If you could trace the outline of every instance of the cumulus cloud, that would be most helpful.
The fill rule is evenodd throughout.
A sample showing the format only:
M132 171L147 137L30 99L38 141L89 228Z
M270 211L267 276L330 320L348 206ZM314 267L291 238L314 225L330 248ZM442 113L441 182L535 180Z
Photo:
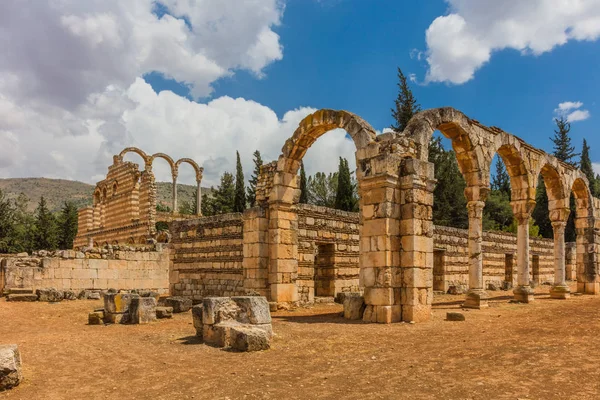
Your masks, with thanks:
M593 163L593 169L596 174L600 174L600 163Z
M476 70L489 61L493 52L505 49L513 49L525 54L540 55L566 43L570 40L593 41L600 37L600 0L507 0L503 1L489 0L446 0L449 4L449 13L434 20L426 31L426 40L427 46L426 57L429 67L426 76L426 82L447 82L455 84L462 84L472 79Z
M591 116L588 110L582 108L584 104L578 101L576 102L567 101L559 104L557 108L554 110L555 116L560 117L565 117L568 122L574 122L586 120Z

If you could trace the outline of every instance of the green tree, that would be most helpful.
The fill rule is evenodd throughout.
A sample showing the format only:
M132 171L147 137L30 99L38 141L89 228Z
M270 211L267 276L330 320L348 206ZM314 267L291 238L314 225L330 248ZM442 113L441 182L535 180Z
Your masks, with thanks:
M532 213L532 217L539 229L539 234L545 238L553 238L553 228L549 216L549 204L546 187L543 177L541 175L536 190L536 205Z
M212 205L213 211L213 215L229 213L234 212L236 187L235 187L233 174L226 172L221 176L220 185L213 193L214 200Z
M590 190L595 197L600 195L600 182L597 180L593 170L593 166L589 154L590 148L587 143L586 139L583 139L583 143L580 162L580 167L581 171L585 174L588 179L590 186Z
M438 182L434 191L433 219L434 224L459 228L468 228L468 214L466 206L466 199L464 193L466 187L466 183L459 169L454 151L450 150L445 150L440 137L433 139L430 144L429 153L429 161L435 164L435 177Z
M233 212L243 212L246 208L246 192L244 180L244 176L241 163L240 156L238 151L236 151L236 159L237 157L236 166L236 173L235 188L234 201Z
M202 215L205 216L212 216L216 214L215 199L212 193L214 193L214 189L215 188L211 187L211 193L210 195L206 193L202 194L202 200L201 207Z
M34 248L35 225L34 216L27 210L29 202L29 200L25 194L21 193L14 202L14 226L13 237L10 252L32 252Z
M171 208L168 206L161 203L157 203L156 207L156 211L159 212L164 212L169 213L171 212Z
M578 155L575 151L575 149L571 142L571 138L569 134L571 128L570 124L564 116L559 117L561 118L555 118L555 122L557 126L557 130L554 130L554 135L551 139L554 145L553 155L561 161L576 166L576 162L572 160Z
M492 182L492 189L506 194L508 201L510 201L511 195L511 189L510 178L505 167L504 163L501 158L498 158L495 167L495 173Z
M317 172L314 176L310 176L307 183L309 204L334 208L338 183L338 172L334 173L326 174L322 172Z
M14 232L14 213L13 208L9 199L8 199L0 188L0 253L8 253L12 252L12 243Z
M34 245L36 250L55 250L58 246L58 236L57 221L53 214L49 210L45 199L42 195L35 213L35 225L36 231L34 239Z
M59 249L72 249L74 240L76 236L78 228L78 213L77 208L73 202L66 201L63 206L59 219Z
M498 190L492 190L487 198L483 215L483 229L486 231L508 231L513 223L513 211L508 196L504 191Z
M301 160L300 171L300 194L299 203L305 204L308 203L308 195L307 180L303 162Z
M407 79L400 68L398 68L398 89L399 87L398 95L395 101L395 107L390 110L395 121L395 123L390 127L397 132L402 132L412 117L422 109L417 102L408 84Z
M340 157L339 161L337 191L336 191L335 208L340 210L351 211L354 209L354 201L351 177L347 160L341 157Z
M253 154L254 170L249 181L249 185L247 189L247 199L250 207L254 207L256 202L256 187L258 182L258 178L260 174L260 167L264 164L260 153L257 149Z

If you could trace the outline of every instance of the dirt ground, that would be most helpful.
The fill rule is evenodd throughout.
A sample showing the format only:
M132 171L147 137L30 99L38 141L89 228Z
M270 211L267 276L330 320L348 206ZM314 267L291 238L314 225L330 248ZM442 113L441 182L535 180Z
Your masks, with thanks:
M38 303L10 303L0 300L0 343L17 343L22 351L25 380L17 389L0 393L0 399L330 399L338 398L351 399L600 399L600 296L579 296L563 301L549 299L546 288L538 288L536 301L530 305L508 304L509 292L493 292L494 298L488 310L465 311L467 322L444 321L446 311L459 309L461 296L436 296L432 322L420 324L399 323L386 326L348 322L339 316L340 305L320 305L313 308L273 314L273 328L277 335L269 351L254 353L235 353L203 345L194 336L191 313L179 314L172 319L145 325L87 326L87 312L101 305L101 301L75 301L56 304Z

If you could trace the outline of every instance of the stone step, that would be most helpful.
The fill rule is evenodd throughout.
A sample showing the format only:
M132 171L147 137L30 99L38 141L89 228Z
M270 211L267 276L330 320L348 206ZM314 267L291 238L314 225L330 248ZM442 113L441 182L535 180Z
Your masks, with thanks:
M333 303L335 302L335 298L333 297L315 297L314 300L315 303L322 304Z
M35 294L28 293L30 294L9 294L6 301L23 302L34 302L38 300L38 296Z
M9 290L9 294L32 294L34 293L33 289L29 288L10 288Z

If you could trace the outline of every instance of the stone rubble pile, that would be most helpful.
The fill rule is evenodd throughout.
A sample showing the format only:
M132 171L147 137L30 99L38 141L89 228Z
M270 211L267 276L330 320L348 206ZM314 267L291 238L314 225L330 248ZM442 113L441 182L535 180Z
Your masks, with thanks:
M272 329L269 305L265 297L257 296L237 296L235 297L207 297L203 299L202 303L192 308L193 322L197 336L202 338L204 343L217 347L229 348L239 351L257 351L269 349L273 334Z
M23 378L22 373L22 363L20 354L17 345L0 345L0 392L10 389L18 385Z
M146 324L155 321L159 318L172 318L173 309L170 307L157 307L159 294L155 292L148 292L132 293L112 291L103 295L104 303L104 308L95 310L88 315L88 325L113 324Z

